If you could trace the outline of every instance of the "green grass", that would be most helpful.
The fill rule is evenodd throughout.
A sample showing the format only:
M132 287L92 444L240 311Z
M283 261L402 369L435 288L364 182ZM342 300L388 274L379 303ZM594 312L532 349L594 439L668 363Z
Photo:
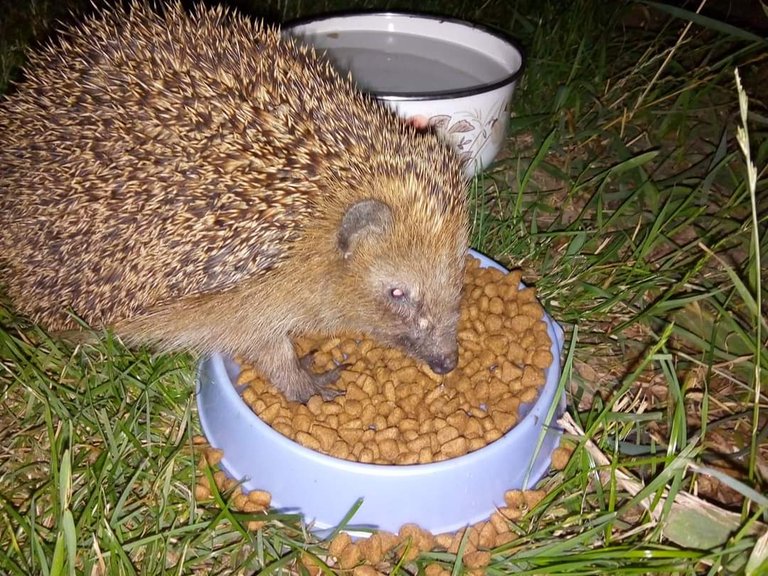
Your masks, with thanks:
M420 9L465 17L512 31L528 48L528 69L516 97L508 144L499 162L472 186L473 246L510 266L524 269L524 280L537 285L542 303L566 328L569 354L564 371L570 411L563 423L576 450L567 467L542 481L548 496L513 527L517 539L494 552L489 574L766 574L768 507L767 333L763 268L766 250L768 112L760 101L768 57L764 40L715 20L648 2L623 4L584 0L569 3L521 1L514 6L500 0L478 3L453 0L418 3ZM0 574L241 574L290 572L302 550L322 556L324 543L310 539L298 517L271 512L263 530L248 533L244 525L254 517L233 510L225 492L210 502L195 502L194 485L201 473L192 439L199 429L194 402L194 358L187 355L161 356L126 348L114 337L75 346L54 339L19 317L5 300L0 307ZM44 0L25 5L5 3L0 31L0 88L16 77L24 46L41 41L65 11ZM285 0L262 3L253 11L277 20L344 6L413 7L411 2L305 2ZM436 561L457 575L463 570L460 558L436 551L392 571L411 575ZM744 86L741 101L733 70L738 66Z

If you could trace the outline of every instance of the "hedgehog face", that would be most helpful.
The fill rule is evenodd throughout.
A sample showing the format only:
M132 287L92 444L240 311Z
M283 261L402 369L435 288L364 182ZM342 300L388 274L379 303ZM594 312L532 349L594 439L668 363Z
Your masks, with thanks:
M397 262L379 260L369 270L368 286L372 288L374 297L373 303L378 321L370 326L374 337L387 344L399 347L413 357L425 361L436 374L447 374L456 367L458 360L457 330L461 292L461 283L452 279L453 274L448 269L436 270L432 265L421 271L415 262L404 268Z
M458 361L457 330L467 243L465 229L454 225L455 219L445 219L446 226L431 229L421 228L405 214L392 212L382 202L367 200L358 203L347 211L339 233L338 244L345 262L344 296L349 299L347 328L368 333L382 343L400 348L413 357L427 362L435 373L444 374L454 369Z

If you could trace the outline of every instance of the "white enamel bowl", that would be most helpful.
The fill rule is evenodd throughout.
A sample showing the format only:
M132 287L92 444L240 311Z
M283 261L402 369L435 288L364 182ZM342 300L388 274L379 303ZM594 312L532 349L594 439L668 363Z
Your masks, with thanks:
M260 489L271 492L273 506L279 510L301 512L317 530L336 526L360 498L364 500L350 523L358 527L372 527L396 532L404 523L415 522L434 533L452 531L487 518L498 506L504 506L503 497L505 490L532 486L548 471L552 452L559 441L560 433L553 421L564 411L564 396L557 397L563 330L547 315L548 332L552 342L553 363L546 371L546 382L534 404L521 406L520 411L524 416L506 435L484 448L457 458L430 464L400 466L364 464L339 459L310 450L281 435L259 419L242 399L236 385L239 367L227 357L214 355L200 362L197 383L197 401L202 428L211 445L223 450L222 469L231 477L242 482L244 491ZM490 260L475 253L483 266L502 268ZM546 426L546 417L553 403L557 405L551 425Z
M524 58L521 50L512 40L495 31L462 21L415 14L386 12L382 13L361 13L319 17L284 26L284 32L298 37L322 51L341 71L349 71L360 87L384 102L418 127L432 126L450 142L465 163L467 176L473 176L489 165L498 153L503 142L510 112L510 101L517 81L522 71Z

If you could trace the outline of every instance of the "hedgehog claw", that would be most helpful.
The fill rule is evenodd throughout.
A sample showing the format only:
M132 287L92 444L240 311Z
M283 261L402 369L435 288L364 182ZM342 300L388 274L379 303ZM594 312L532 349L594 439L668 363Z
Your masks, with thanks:
M340 377L342 371L346 369L349 365L347 364L340 364L334 368L321 374L316 374L312 376L316 384L319 392L324 401L330 401L342 394L342 392L338 390L332 389L329 387L337 382Z
M338 381L342 371L350 365L346 364L341 364L323 373L316 373L311 370L313 366L314 356L316 349L299 358L299 364L308 378L309 382L307 386L302 387L302 391L296 394L296 399L301 402L305 402L312 396L319 393L324 401L331 401L343 392L328 388Z
M315 355L318 351L317 349L313 349L303 356L299 358L299 364L301 368L307 371L311 371L314 365L314 359Z

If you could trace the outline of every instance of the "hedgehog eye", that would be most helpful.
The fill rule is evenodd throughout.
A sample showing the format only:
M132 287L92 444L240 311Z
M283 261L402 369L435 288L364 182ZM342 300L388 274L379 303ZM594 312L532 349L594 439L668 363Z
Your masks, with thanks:
M389 296L393 301L402 303L407 301L408 299L407 293L402 288L398 287L393 287L389 289Z

